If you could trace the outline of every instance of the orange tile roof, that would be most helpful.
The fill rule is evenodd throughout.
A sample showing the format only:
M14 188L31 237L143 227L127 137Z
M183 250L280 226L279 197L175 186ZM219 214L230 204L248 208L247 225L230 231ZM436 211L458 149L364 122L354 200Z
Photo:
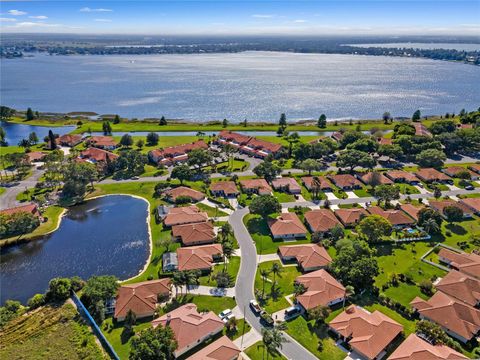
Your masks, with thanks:
M80 153L80 157L84 159L94 160L96 162L103 162L107 161L107 155L109 159L113 161L115 159L119 157L119 156L111 152L102 149L96 148L88 148Z
M337 219L335 215L331 210L325 209L321 209L317 210L308 211L305 215L305 220L308 224L313 232L326 232L331 230L337 225L341 226L341 222Z
M179 248L176 250L178 262L178 270L182 271L189 270L197 270L210 269L212 265L213 261L213 257L216 255L220 255L223 253L221 244L210 244L208 245L204 245Z
M335 209L334 213L341 221L345 226L350 226L355 224L360 220L361 216L367 216L369 215L367 211L363 208L349 208L343 209L341 208L336 210Z
M434 345L422 339L415 334L410 334L404 342L389 356L387 360L459 360L468 359L467 357L445 345L439 344Z
M308 233L305 227L301 221L295 213L283 213L276 219L272 219L268 220L268 225L272 234L275 236L281 236L294 234L299 235Z
M70 145L68 146L73 146L81 142L83 137L81 134L66 134L59 136L56 140L57 144L60 144L64 143Z
M403 170L390 170L385 173L385 175L394 181L418 182L419 180L414 174Z
M330 302L345 297L345 289L341 283L340 283L325 270L321 269L307 274L302 275L296 278L295 282L303 284L307 291L297 296L296 300L302 305L304 309L309 310L317 307L321 305L328 306Z
M239 355L241 351L227 336L222 336L222 337L202 349L191 356L186 359L188 360L229 360L240 359Z
M461 199L460 202L461 203L468 207L472 210L477 213L480 213L480 198L463 198L465 199Z
M164 279L154 280L131 284L120 287L116 299L114 318L124 318L127 314L129 310L133 311L137 317L149 316L153 315L156 309L158 295L169 295L171 286L171 280L165 277Z
M377 175L376 181L380 184L384 185L388 185L393 183L393 181L381 173L377 172L378 176ZM374 176L374 172L368 172L360 177L360 180L365 184L370 185L373 180Z
M415 221L410 217L406 215L403 211L390 209L391 210L385 210L378 206L368 207L368 210L371 214L378 215L388 220L393 226L399 225L403 225L414 224Z
M473 171L477 173L480 173L480 164L471 164L473 165L469 165L468 168Z
M208 220L208 216L206 212L203 212L197 207L193 205L191 206L171 208L169 212L164 219L164 224L167 226L171 226L192 223L204 222Z
M475 306L480 303L480 280L474 278L455 270L451 270L448 274L441 279L436 285L436 289L471 306Z
M415 130L415 135L420 136L432 136L431 132L421 123L417 122L415 122L411 124L414 126Z
M287 187L289 191L301 191L301 187L300 186L295 179L288 177L282 177L284 178L273 179L272 184L273 188L276 189L280 188Z
M179 197L188 197L195 201L200 201L204 199L205 198L205 194L196 190L183 186L180 186L175 188L169 189L164 191L164 195L166 195L166 196L174 201Z
M266 150L273 153L277 152L282 149L282 145L281 144L269 142L264 140L255 138L251 138L247 145L247 146L256 148L257 149Z
M248 143L251 139L253 137L233 132L226 130L222 130L218 135L218 137L228 141L233 141L237 143L237 144L244 145Z
M480 311L449 296L441 291L437 291L427 302L419 297L414 298L410 304L414 308L423 316L427 318L452 332L457 334L466 339L470 339L476 335L480 330Z
M241 180L240 183L242 188L244 189L257 190L262 193L268 193L272 192L272 189L265 179L249 179L247 180Z
M279 246L278 250L281 257L295 257L298 264L304 269L316 268L320 267L324 267L331 263L332 259L328 253L325 248L317 244L303 244L301 245Z
M351 337L348 341L349 345L356 351L372 359L379 355L403 330L403 326L377 310L371 313L362 308L355 305L352 305L340 314L329 323L330 327L343 336L348 338Z
M210 187L211 192L212 191L217 191L215 192L223 191L225 195L234 195L239 193L238 189L234 181L219 181L217 182L213 182Z
M328 181L326 177L322 176L319 176L317 177L320 183L320 188L321 190L326 189L332 189L332 184ZM307 176L301 178L302 181L308 189L311 189L313 185L314 176Z
M44 159L47 154L43 152L35 151L33 152L26 153L30 162L40 161Z
M88 138L87 139L87 143L92 145L94 146L107 147L116 146L117 144L113 138L114 137L106 136L92 136Z
M440 214L443 214L443 212L446 207L453 206L458 208L462 210L464 214L472 214L472 212L471 208L467 206L463 203L455 201L451 199L447 199L443 200L429 200L429 206L437 210Z
M473 253L465 253L455 252L448 249L442 248L437 255L449 260L451 266L457 269L462 272L480 279L480 255Z
M233 132L226 130L222 130L218 135L219 138L225 141L232 141L239 145L248 147L253 149L266 150L273 153L277 152L283 148L281 144L274 143L241 134ZM242 150L247 150L246 148Z
M421 179L425 181L444 181L451 180L451 178L445 174L433 168L422 168L415 172L416 176Z
M401 210L403 211L415 220L418 221L418 214L420 210L424 208L424 206L415 206L409 203L405 203L400 205Z
M361 185L360 181L350 174L339 174L335 175L332 175L328 177L335 185L341 188L350 187L361 186Z
M192 244L214 242L215 238L215 233L213 224L209 222L203 222L199 223L187 224L181 225L177 225L172 227L172 236L179 237L182 243L187 246Z
M460 166L450 166L452 167L447 167L443 169L443 172L452 177L455 177L458 173L466 171L467 172L473 177L479 176L478 175L478 174L464 167Z
M28 204L16 207L0 210L0 214L5 215L10 215L23 212L30 213L36 216L40 216L38 209L36 204L30 203L32 204Z
M167 163L181 160L185 160L188 158L187 153L195 149L208 149L208 145L202 140L198 140L192 143L178 145L161 149L156 149L149 152L150 156L151 155L159 161L165 160L163 162ZM180 155L185 157L183 159L179 159Z
M199 313L196 305L192 303L188 303L152 321L152 325L155 329L160 323L164 327L168 324L173 331L178 345L175 353L179 354L183 353L187 348L191 348L200 343L201 340L207 337L211 334L215 334L221 331L224 327L222 320L215 314L211 311L206 313Z

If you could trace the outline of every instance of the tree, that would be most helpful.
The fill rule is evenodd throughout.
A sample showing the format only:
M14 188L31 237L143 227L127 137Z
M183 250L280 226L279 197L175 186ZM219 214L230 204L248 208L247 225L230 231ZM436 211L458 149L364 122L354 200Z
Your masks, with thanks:
M40 221L38 217L30 213L24 212L16 212L18 213L6 214L0 214L0 238L4 238L19 235L30 233L34 230L40 225Z
M278 349L281 349L283 345L287 340L280 328L276 325L272 329L268 329L262 328L262 338L268 353L274 356L278 356Z
M125 150L121 152L119 157L115 161L115 170L118 172L115 174L115 178L129 178L140 175L145 172L145 166L148 162L146 155L134 150Z
M413 114L412 117L412 121L416 122L420 121L421 117L421 112L420 110L416 110Z
M317 160L313 159L307 159L303 161L298 165L300 169L307 171L308 171L308 174L311 175L312 171L316 171L320 170L321 166L321 165Z
M111 135L112 131L112 129L111 125L109 121L104 121L102 125L102 129L105 136L110 135Z
M294 283L294 292L295 296L297 296L306 292L307 289L306 288L304 284L296 281Z
M432 339L436 344L440 344L451 345L452 341L441 327L435 323L427 320L421 320L416 323L416 332L425 335L428 339Z
M212 155L208 150L202 149L195 149L191 151L190 151L188 155L188 165L197 167L197 169L200 169L203 165L207 165L211 164L213 160L213 156Z
M471 180L471 173L466 169L464 170L459 171L456 175L457 178L465 180Z
M262 298L264 298L265 288L265 283L268 279L268 274L269 276L270 272L268 269L260 269L260 275L262 279Z
M158 134L154 133L155 132L150 132L146 137L147 146L153 146L157 145L159 141L159 137Z
M359 222L358 229L366 238L369 243L377 242L382 240L382 238L390 235L392 231L392 226L390 222L384 218L378 215L370 215L365 217Z
M315 326L319 327L319 325L324 323L326 319L329 315L331 311L329 307L324 305L320 305L312 309L308 310L308 318L315 321Z
M443 221L441 214L437 211L433 209L428 207L423 207L425 208L420 209L418 213L418 220L417 222L419 226L424 227L425 227L426 223L432 220L440 227Z
M374 159L368 154L362 151L350 149L341 152L337 158L337 166L341 168L350 168L351 172L357 166L368 168L373 168L376 163Z
M345 292L343 300L343 304L342 305L343 309L345 309L346 299L354 295L355 294L355 290L353 286L349 285L348 284L345 288Z
M37 134L35 132L31 132L29 135L29 139L28 139L30 143L30 144L35 145L37 144L39 140Z
M98 173L95 165L85 162L77 163L79 162L72 162L67 165L63 170L64 184L62 191L62 196L69 198L77 198L82 199L85 195L87 188L87 184L91 184L93 189L93 183L98 177Z
M228 126L228 121L225 117L225 119L223 119L222 123L222 127L225 128Z
M368 153L372 153L376 152L379 146L377 141L370 137L364 137L366 138L361 138L358 140L354 142L347 145L347 149L352 149L362 151Z
M322 114L319 118L317 123L317 127L320 128L326 128L327 124L327 118L325 114Z
M279 213L281 210L281 206L277 198L271 195L261 195L254 198L251 203L249 208L251 213L254 214L260 215L264 218L268 217L268 215L275 213Z
M18 145L19 147L23 147L24 149L28 149L31 145L30 141L26 139L23 139L19 141Z
M175 358L174 353L178 345L173 330L168 326L163 327L160 323L155 329L151 327L141 331L138 337L134 337L131 341L129 360L171 360Z
M47 301L60 302L66 300L70 295L71 286L71 282L69 278L55 278L49 281L49 287L47 291L46 296Z
M26 116L26 120L29 121L34 120L35 116L33 111L30 107L27 109Z
M172 170L171 174L171 178L178 179L183 186L183 181L190 180L193 176L193 172L188 165L184 164L180 164L182 165L175 166Z
M336 224L332 229L330 233L331 235L332 240L335 242L344 237L344 230L342 226L338 224Z
M391 120L391 116L390 112L384 112L382 116L382 118L384 122L384 124L389 124L387 123Z
M120 144L121 145L128 148L132 146L133 144L133 139L131 135L129 134L125 134L121 137Z
M279 262L273 262L272 266L270 270L273 275L273 282L276 282L276 278L277 274L280 278L281 277L282 267Z
M287 125L287 121L285 113L282 113L280 116L279 122L279 126L282 130L282 134L285 129L286 129Z
M36 309L37 308L45 304L45 295L43 294L35 294L33 297L28 300L27 304L30 310Z
M128 337L134 335L134 326L136 323L137 318L135 313L130 309L129 309L125 317L124 324L124 330Z
M145 144L143 139L138 139L136 143L137 148L140 150L143 148L144 144Z
M442 167L446 159L444 152L436 149L425 149L419 153L416 157L416 162L422 167L431 167L438 168Z
M253 172L259 177L263 177L265 180L270 181L276 178L281 172L281 168L269 161L263 161L253 169Z
M120 118L118 114L116 115L115 116L113 122L115 124L119 124L120 122Z
M423 223L423 229L429 234L435 234L439 233L441 229L438 223L432 218L430 218Z
M398 159L402 157L403 156L403 152L402 148L398 145L392 144L383 144L378 147L377 152L378 154L382 156L386 156L394 159Z
M435 186L434 189L433 196L437 199L441 197L442 195L441 191L439 187Z
M0 146L6 146L8 145L6 141L6 132L4 128L0 126Z
M456 206L446 206L443 210L443 214L444 214L448 222L452 223L454 222L458 222L463 220L463 214L464 216L463 210Z
M15 110L6 106L0 106L0 119L3 120L7 120L11 118L15 113Z
M288 153L290 158L292 154L292 150L293 144L294 144L299 142L300 138L299 134L296 132L292 132L294 133L289 133L284 137L285 139L289 144L289 148Z
M456 128L456 125L454 121L450 120L443 120L441 121L437 121L433 123L429 130L432 134L437 135L444 133L451 133L455 132Z
M57 147L56 138L52 131L53 130L49 130L48 135L48 141L50 150L55 150Z
M217 287L221 288L225 288L229 286L230 284L230 275L225 271L220 271L214 275L214 278L217 284Z
M235 252L234 246L232 242L230 241L223 241L222 244L222 248L224 260L224 269L226 272L227 268L227 264Z
M162 116L159 122L160 127L161 126L163 126L167 125L167 121L164 116Z
M379 205L383 200L385 202L385 206L389 206L390 202L390 201L399 199L400 197L400 190L398 186L386 185L380 185L375 187L375 197L377 197L379 201Z

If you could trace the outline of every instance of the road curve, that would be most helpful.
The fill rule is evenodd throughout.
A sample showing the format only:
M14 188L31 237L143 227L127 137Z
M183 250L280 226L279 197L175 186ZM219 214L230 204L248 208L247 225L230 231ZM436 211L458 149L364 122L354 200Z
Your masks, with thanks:
M250 325L257 331L261 333L262 326L258 317L254 315L249 306L250 300L254 299L254 286L255 276L257 269L257 254L255 244L243 222L243 217L249 213L248 207L234 211L229 218L229 222L233 228L234 234L239 244L241 252L241 260L240 269L236 280L235 291L235 295L236 303ZM288 334L283 333L289 342L284 343L280 352L289 359L302 360L313 360L317 358L311 353L292 338Z

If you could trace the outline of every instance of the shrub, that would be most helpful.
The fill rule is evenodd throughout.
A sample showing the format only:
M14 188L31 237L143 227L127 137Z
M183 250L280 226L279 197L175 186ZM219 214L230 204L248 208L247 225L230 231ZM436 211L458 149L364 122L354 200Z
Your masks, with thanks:
M28 300L27 304L30 309L31 310L35 309L41 306L45 303L45 295L43 294L35 294L33 297Z

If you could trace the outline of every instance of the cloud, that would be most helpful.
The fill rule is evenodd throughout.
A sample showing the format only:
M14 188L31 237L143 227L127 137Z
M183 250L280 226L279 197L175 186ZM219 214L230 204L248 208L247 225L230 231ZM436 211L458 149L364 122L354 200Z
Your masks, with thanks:
M110 19L100 18L96 18L98 19L94 19L94 21L99 22L112 22L112 20Z
M309 21L302 19L298 19L293 21L295 23L305 23Z
M60 27L64 25L59 24L55 24L39 22L20 22L15 24L11 27L20 28L24 28L43 27Z
M114 11L112 9L100 8L93 8L85 7L80 9L80 12L110 12Z
M276 16L273 14L255 14L253 15L252 16L252 17L257 18L272 18Z
M29 16L29 18L34 19L43 20L48 19L48 17L43 15L38 15L40 16Z
M18 16L26 15L28 13L23 11L12 9L7 12L9 15Z
M2 18L4 17L0 18L0 21L3 22L14 22L18 20L14 18Z

